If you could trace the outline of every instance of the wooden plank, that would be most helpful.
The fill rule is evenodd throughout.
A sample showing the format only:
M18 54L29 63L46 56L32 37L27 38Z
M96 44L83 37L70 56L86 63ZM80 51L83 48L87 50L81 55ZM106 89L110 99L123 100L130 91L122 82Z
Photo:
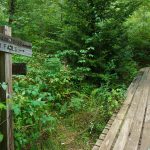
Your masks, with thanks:
M127 97L124 103L122 108L120 110L116 117L116 118L113 123L107 135L104 140L104 141L101 145L99 149L100 150L110 150L114 142L118 132L120 128L122 122L126 113L131 102L135 92L136 92L138 86L141 79L142 74L140 74L137 78L133 84L132 82L129 88L131 90L128 90ZM117 149L120 150L122 149Z
M0 144L0 149L3 150L14 150L14 142L13 135L12 120L11 102L5 100L9 100L7 99L11 98L12 90L12 59L10 54L6 53L4 53L0 52L0 80L1 84L3 82L7 83L7 89L5 90L1 88L0 89L0 102L5 103L7 107L7 110L1 112L0 117L1 118L0 123L1 123L0 130L4 136L4 138L2 142ZM6 27L0 28L0 32L2 32L4 34L11 36L11 28L4 26Z
M21 46L16 45L5 41L0 40L0 51L2 52L6 52L4 53L8 52L6 53L17 54L26 56L30 56L28 57L32 56L32 50L29 48Z
M107 135L102 133L99 138L99 140L104 140L105 136Z
M136 113L134 117L134 122L133 120L132 128L130 132L130 135L127 142L125 149L128 150L137 150L140 139L140 135L141 135L142 128L144 117L145 112L146 108L146 106L148 98L148 94L150 87L150 70L148 73L148 77L144 84L143 91L142 95L140 96L140 100Z
M27 68L26 63L13 63L12 66L12 74L15 75L26 75L27 73Z
M117 114L114 114L110 119L107 124L109 126L111 126L115 119Z
M93 149L91 150L96 150L97 149L98 150L101 144L109 131L110 126L111 127L110 123L111 125L114 120L116 116L116 114L114 114L108 122L106 126L99 137L99 138L96 143Z
M145 117L143 130L141 142L140 150L149 150L150 148L150 89L149 91L148 100L146 112L146 117ZM150 81L149 82L150 84Z
M99 146L94 146L92 150L99 150Z
M96 146L100 146L103 141L104 140L100 139L102 140L98 139L95 145Z
M109 129L105 128L102 133L103 134L107 135L106 134L108 133Z
M144 74L140 82L139 83L139 87L137 89L133 98L133 100L128 112L127 113L127 114L124 121L121 129L119 133L118 137L114 146L113 150L123 150L128 139L128 138L132 124L132 123L134 119L135 114L138 106L138 104L141 98L141 94L143 93L143 89L145 85L146 80L147 82L147 77L149 69L147 67L144 72Z

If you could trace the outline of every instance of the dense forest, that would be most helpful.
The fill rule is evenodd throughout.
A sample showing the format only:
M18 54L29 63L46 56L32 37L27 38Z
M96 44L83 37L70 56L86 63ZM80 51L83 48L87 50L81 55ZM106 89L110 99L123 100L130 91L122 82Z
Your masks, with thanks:
M13 88L14 92L12 101L13 105L14 123L15 150L68 150L91 149L99 135L102 131L112 114L119 109L124 99L126 90L130 83L136 75L139 69L150 65L150 0L0 0L0 26L7 25L12 27L12 33L13 37L18 37L24 40L32 43L33 56L31 58L13 55L13 62L22 62L27 63L29 73L25 76L13 76ZM5 109L5 105L0 102L0 110ZM3 136L0 132L0 141L3 141Z

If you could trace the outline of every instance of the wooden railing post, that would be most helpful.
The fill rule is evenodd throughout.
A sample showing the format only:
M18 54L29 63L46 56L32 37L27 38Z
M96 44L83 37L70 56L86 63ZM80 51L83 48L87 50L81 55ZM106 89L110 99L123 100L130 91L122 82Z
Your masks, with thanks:
M4 136L3 140L0 144L0 150L14 150L14 146L13 131L13 126L12 128L13 122L12 115L11 104L10 99L12 95L12 59L11 54L2 52L0 52L0 83L5 83L7 84L7 88L5 91L1 86L0 89L0 102L6 104L7 108L6 110L2 111L1 110L0 119L0 131L3 135ZM0 27L0 33L2 33L5 35L11 36L11 28L6 26L2 27Z

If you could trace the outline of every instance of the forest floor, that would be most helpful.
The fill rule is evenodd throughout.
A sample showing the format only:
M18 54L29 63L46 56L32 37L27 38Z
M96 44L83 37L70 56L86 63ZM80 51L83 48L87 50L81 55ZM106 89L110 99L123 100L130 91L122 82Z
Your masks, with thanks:
M91 149L95 143L97 136L101 133L97 133L97 135L94 135L90 134L89 129L90 121L86 120L88 119L88 114L84 115L86 116L79 116L79 118L76 118L75 122L74 120L63 119L65 120L58 122L60 123L57 129L56 135L55 135L57 140L58 150L62 150L60 149L67 150L91 150Z

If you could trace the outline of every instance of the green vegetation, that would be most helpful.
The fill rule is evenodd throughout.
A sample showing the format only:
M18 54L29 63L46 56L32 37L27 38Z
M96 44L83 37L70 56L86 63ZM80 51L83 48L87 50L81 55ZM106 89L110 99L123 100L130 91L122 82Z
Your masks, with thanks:
M125 92L129 84L136 74L138 69L149 65L150 57L150 18L150 6L147 1L133 0L49 0L9 0L9 2L5 0L0 1L0 13L1 25L10 25L14 31L12 35L33 43L33 57L29 58L17 56L12 57L14 62L26 62L28 67L28 74L25 76L13 76L13 86L14 90L13 101L15 136L15 150L23 150L48 150L91 149L97 138L105 126L111 115L119 109L124 99ZM5 108L4 104L0 104L0 110ZM4 138L0 132L0 141ZM0 86L7 88L3 82ZM11 1L14 2L11 6Z

